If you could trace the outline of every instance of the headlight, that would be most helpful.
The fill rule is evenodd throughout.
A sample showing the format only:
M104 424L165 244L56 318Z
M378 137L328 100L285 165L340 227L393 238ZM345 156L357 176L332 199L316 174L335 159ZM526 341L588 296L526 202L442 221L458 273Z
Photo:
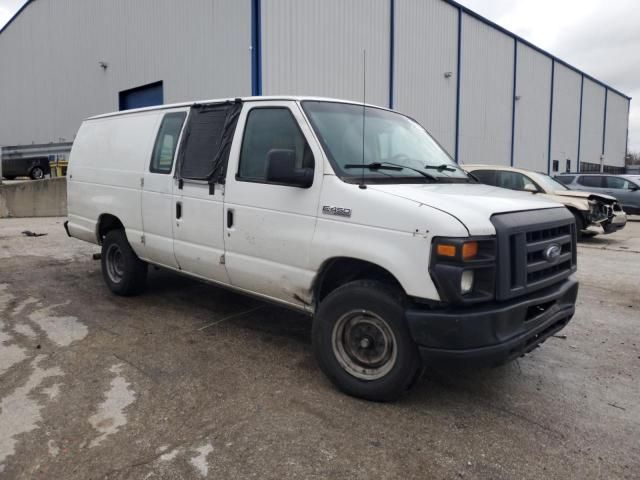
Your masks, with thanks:
M462 304L474 303L493 299L495 295L496 260L496 237L449 238L437 237L433 239L431 252L430 269L431 276L437 288L442 301L447 303Z
M473 287L474 275L474 270L466 270L462 272L460 286L461 293L464 295L472 291Z

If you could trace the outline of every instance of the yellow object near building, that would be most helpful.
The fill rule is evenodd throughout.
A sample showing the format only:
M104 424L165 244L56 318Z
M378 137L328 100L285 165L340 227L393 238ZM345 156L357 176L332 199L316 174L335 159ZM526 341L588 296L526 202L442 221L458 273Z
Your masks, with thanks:
M52 177L59 177L66 176L67 169L68 165L68 160L64 159L59 159L55 160L51 160L49 163Z

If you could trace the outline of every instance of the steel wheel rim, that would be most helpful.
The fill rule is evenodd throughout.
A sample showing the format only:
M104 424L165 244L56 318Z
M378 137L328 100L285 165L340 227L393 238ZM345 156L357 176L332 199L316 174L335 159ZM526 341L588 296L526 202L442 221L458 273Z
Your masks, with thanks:
M35 179L42 179L44 176L44 172L41 168L37 167L33 169L32 173Z
M107 249L105 258L106 262L106 269L110 280L114 283L120 283L124 275L124 260L122 252L119 246L115 244L111 244Z
M363 310L353 310L341 316L335 324L332 333L332 342L333 352L337 360L345 371L356 378L369 381L381 378L388 374L396 364L397 358L397 343L394 333L384 319L371 311Z

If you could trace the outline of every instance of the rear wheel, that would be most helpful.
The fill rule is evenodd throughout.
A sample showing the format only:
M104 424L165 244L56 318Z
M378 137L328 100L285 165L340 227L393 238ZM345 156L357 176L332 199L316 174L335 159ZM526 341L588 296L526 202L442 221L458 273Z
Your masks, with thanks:
M36 180L43 179L45 174L43 169L41 167L35 166L37 167L32 168L30 172L30 178Z
M403 295L397 288L375 281L361 280L349 283L331 292L320 304L313 326L313 343L315 355L322 370L339 389L350 395L370 400L381 401L394 400L411 387L418 375L421 365L417 347L411 338L404 318Z
M147 264L139 259L128 242L124 230L110 230L103 239L102 247L101 262L103 277L107 285L114 294L125 296L131 296L142 292L146 286Z

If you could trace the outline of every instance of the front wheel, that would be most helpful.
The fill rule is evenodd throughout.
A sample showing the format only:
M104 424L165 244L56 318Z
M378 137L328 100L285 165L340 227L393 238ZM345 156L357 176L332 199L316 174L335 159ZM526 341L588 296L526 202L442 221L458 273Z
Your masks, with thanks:
M137 294L142 292L146 286L147 264L139 259L131 247L128 241L124 230L112 230L107 233L103 240L101 258L101 264L103 276L105 282L112 292L118 295L129 296Z
M418 349L410 335L404 318L403 295L398 289L379 282L363 280L351 282L331 292L320 304L313 326L313 342L314 352L321 369L339 389L350 395L374 401L392 401L411 387L418 375L421 365Z

